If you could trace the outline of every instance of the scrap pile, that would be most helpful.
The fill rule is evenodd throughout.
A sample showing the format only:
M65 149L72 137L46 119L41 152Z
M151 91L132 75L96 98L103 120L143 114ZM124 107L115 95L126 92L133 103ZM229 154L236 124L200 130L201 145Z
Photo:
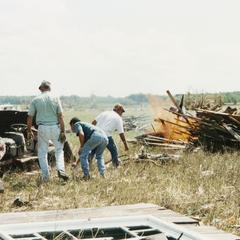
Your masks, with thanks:
M167 121L161 118L154 119L161 124L163 129L167 127L163 125L168 124L168 128L172 124L173 131L177 132L180 140L181 138L181 133L183 139L187 139L187 142L195 146L203 146L204 150L213 151L222 151L226 149L240 149L240 115L234 115L205 110L196 110L196 117L176 112L170 112L175 115L176 115L175 122Z
M200 146L205 150L213 152L218 151L223 151L227 149L240 149L240 115L235 115L231 112L228 111L222 112L213 111L201 109L196 109L192 114L184 112L182 106L179 106L168 90L168 94L175 106L168 109L162 109L157 115L152 126L153 131L152 131L147 134L136 137L137 140L147 145L156 146L166 149L174 149L178 150L183 149L193 149Z
M240 115L233 115L226 113L215 112L206 110L197 110L197 117L196 122L197 128L190 130L191 134L197 137L199 142L204 146L206 150L216 151L219 150L225 150L223 148L240 149Z

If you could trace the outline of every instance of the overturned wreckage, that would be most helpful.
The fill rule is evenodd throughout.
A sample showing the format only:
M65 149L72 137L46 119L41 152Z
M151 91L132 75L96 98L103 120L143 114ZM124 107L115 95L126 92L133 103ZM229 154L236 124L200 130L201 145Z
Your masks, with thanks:
M27 124L26 126L27 118L27 111L9 110L0 110L0 170L1 176L5 170L11 167L38 159L37 154L37 129L33 128L33 132L35 133L35 137L32 139L27 139ZM67 141L64 146L64 156L66 161L73 159L73 154L69 145ZM54 157L54 148L50 146L49 149L49 160L52 160Z

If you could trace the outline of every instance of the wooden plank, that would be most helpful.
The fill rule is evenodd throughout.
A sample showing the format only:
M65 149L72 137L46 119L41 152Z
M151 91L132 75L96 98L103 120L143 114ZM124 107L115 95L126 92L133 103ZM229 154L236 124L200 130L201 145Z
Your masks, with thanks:
M155 146L164 147L172 149L172 148L175 149L185 149L186 147L185 145L173 144L162 143L158 143L146 141L144 142L148 145Z
M184 145L182 144L187 144L189 143L185 141L173 140L157 136L149 135L148 135L143 139L147 140L156 141L154 140L161 142L168 143L181 144Z
M182 113L182 110L178 104L175 99L172 95L168 89L167 91L166 91L169 97L174 105L178 110L178 112Z
M37 160L39 158L36 156L28 156L30 157L19 158L15 160L21 163L25 163L29 161Z
M240 141L240 137L231 127L224 123L222 124L225 129L236 139L239 141Z

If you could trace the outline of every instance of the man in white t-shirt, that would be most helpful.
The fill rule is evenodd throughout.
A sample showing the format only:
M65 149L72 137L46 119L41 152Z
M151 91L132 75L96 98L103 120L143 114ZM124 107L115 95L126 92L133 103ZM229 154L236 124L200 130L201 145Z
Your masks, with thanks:
M125 150L128 151L128 146L125 138L123 124L122 115L125 111L122 105L120 104L116 104L113 109L112 111L105 111L99 114L96 118L92 123L92 124L97 126L101 128L107 135L109 142L106 148L110 151L113 165L117 168L119 166L120 162L118 158L118 150L113 138L112 135L114 131L118 131L120 138L122 141L124 145Z

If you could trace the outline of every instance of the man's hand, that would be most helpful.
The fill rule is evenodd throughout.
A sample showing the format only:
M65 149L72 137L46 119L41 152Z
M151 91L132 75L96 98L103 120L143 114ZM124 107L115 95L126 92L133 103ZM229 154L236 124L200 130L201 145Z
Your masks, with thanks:
M58 140L59 141L62 143L64 143L66 141L66 137L65 132L60 132L60 134Z

